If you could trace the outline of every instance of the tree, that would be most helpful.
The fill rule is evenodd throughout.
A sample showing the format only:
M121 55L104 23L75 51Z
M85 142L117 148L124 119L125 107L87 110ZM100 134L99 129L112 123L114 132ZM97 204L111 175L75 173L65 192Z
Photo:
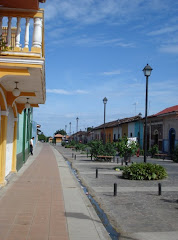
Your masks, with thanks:
M38 139L39 141L43 141L46 142L47 141L47 137L42 133L43 134L38 135Z
M66 131L63 129L59 129L61 130L57 130L54 134L54 135L59 134L63 135L67 135Z
M87 132L89 132L93 130L93 127L88 127L87 130Z

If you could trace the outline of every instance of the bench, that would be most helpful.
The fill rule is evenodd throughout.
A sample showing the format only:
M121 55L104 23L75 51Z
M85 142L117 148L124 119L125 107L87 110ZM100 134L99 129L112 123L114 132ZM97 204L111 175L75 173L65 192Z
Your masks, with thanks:
M99 160L110 161L110 163L113 158L113 156L104 156L100 155L102 156L97 156L96 159Z
M164 161L166 157L169 157L169 155L161 153L157 154L154 155L154 156L162 158Z

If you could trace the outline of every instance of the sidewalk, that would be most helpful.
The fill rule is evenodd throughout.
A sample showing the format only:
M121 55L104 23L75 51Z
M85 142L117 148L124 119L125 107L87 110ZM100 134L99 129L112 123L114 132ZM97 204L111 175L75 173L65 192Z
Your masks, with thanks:
M8 185L0 190L0 240L73 240L110 239L105 229L100 221L87 197L85 196L76 180L69 170L68 166L60 153L49 145L44 143L45 144L38 144L35 150L34 155L29 158L27 162L23 167L16 175L12 177Z

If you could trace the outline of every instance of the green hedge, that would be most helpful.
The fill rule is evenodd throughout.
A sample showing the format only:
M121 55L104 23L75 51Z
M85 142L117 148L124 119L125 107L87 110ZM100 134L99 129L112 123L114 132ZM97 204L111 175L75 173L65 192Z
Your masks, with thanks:
M133 163L132 165L124 168L123 173L123 177L127 179L134 180L157 180L162 179L166 177L167 177L167 173L165 169L161 166L157 164L145 163Z

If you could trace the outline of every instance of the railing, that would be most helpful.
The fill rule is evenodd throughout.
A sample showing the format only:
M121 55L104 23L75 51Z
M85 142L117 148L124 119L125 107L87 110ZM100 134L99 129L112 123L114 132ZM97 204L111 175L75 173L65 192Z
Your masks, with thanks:
M0 35L8 48L9 54L13 54L13 52L19 53L20 55L29 54L33 55L37 57L44 57L44 23L43 19L44 17L43 10L36 11L30 10L17 9L7 8L0 8ZM0 53L1 55L5 55L8 51L4 51ZM33 22L31 29L30 27L31 18ZM3 26L4 21L6 24L6 26ZM25 24L21 23L25 20Z

